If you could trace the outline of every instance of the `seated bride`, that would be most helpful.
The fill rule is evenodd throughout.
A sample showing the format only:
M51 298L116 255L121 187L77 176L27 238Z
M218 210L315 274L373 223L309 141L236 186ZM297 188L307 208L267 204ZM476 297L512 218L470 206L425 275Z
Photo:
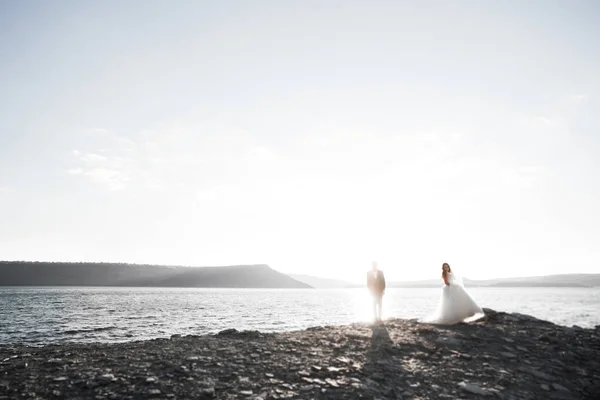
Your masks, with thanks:
M464 288L461 278L452 273L452 270L448 263L443 263L442 268L443 272L442 277L444 284L439 304L434 314L430 317L424 320L425 323L450 325L462 322L469 322L481 318L484 314L482 308L478 305Z

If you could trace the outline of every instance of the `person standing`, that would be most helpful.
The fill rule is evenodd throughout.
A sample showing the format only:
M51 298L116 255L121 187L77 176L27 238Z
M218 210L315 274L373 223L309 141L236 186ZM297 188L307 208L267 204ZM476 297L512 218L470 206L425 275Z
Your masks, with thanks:
M475 301L466 290L459 275L455 273L448 263L443 263L441 277L444 283L439 303L435 313L421 322L448 325L464 322L469 322L480 318L484 315L484 311Z
M379 270L376 262L372 262L372 269L367 274L367 286L372 296L373 300L373 307L374 317L376 322L381 322L382 318L382 301L386 286L385 278L383 271Z

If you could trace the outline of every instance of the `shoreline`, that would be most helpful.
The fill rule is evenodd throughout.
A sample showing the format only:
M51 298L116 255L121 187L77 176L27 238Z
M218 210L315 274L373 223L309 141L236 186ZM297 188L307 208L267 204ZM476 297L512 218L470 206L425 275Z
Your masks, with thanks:
M468 324L441 326L419 323L415 320L389 319L381 325L360 323L338 326L313 327L303 330L272 333L227 329L216 334L194 335L116 343L73 343L49 344L38 347L23 345L0 345L0 398L40 398L104 399L181 398L256 399L305 398L342 399L457 398L478 398L484 396L511 399L592 399L600 390L600 325L593 328L566 327L525 315L504 313L486 309L486 317Z

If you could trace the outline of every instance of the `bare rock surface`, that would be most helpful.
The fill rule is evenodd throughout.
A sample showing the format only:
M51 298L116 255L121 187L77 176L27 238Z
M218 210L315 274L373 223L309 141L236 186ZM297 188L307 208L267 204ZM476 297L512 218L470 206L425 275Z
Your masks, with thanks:
M256 331L227 330L215 335L197 336L175 336L171 338L115 344L65 344L40 347L0 346L0 399L256 399L442 399L465 398L532 399L598 399L600 392L600 327L589 329L563 327L525 315L504 313L486 309L486 318L475 323L450 326L432 326L412 320L391 319L380 325L356 324L345 326L314 327L303 331L264 334Z

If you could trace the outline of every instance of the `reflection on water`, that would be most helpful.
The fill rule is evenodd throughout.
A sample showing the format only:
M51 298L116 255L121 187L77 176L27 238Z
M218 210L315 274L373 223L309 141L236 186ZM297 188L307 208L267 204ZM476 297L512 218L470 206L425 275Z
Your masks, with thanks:
M301 329L317 325L335 325L370 320L372 316L371 298L365 289L297 290L255 289L110 288L22 288L0 288L0 343L28 342L36 344L65 341L123 341L167 337L173 334L203 334L233 327L239 329L256 329L267 332ZM526 313L561 324L591 327L600 323L600 288L474 288L469 291L481 306L505 311ZM421 318L434 311L441 289L388 289L384 298L383 317Z

